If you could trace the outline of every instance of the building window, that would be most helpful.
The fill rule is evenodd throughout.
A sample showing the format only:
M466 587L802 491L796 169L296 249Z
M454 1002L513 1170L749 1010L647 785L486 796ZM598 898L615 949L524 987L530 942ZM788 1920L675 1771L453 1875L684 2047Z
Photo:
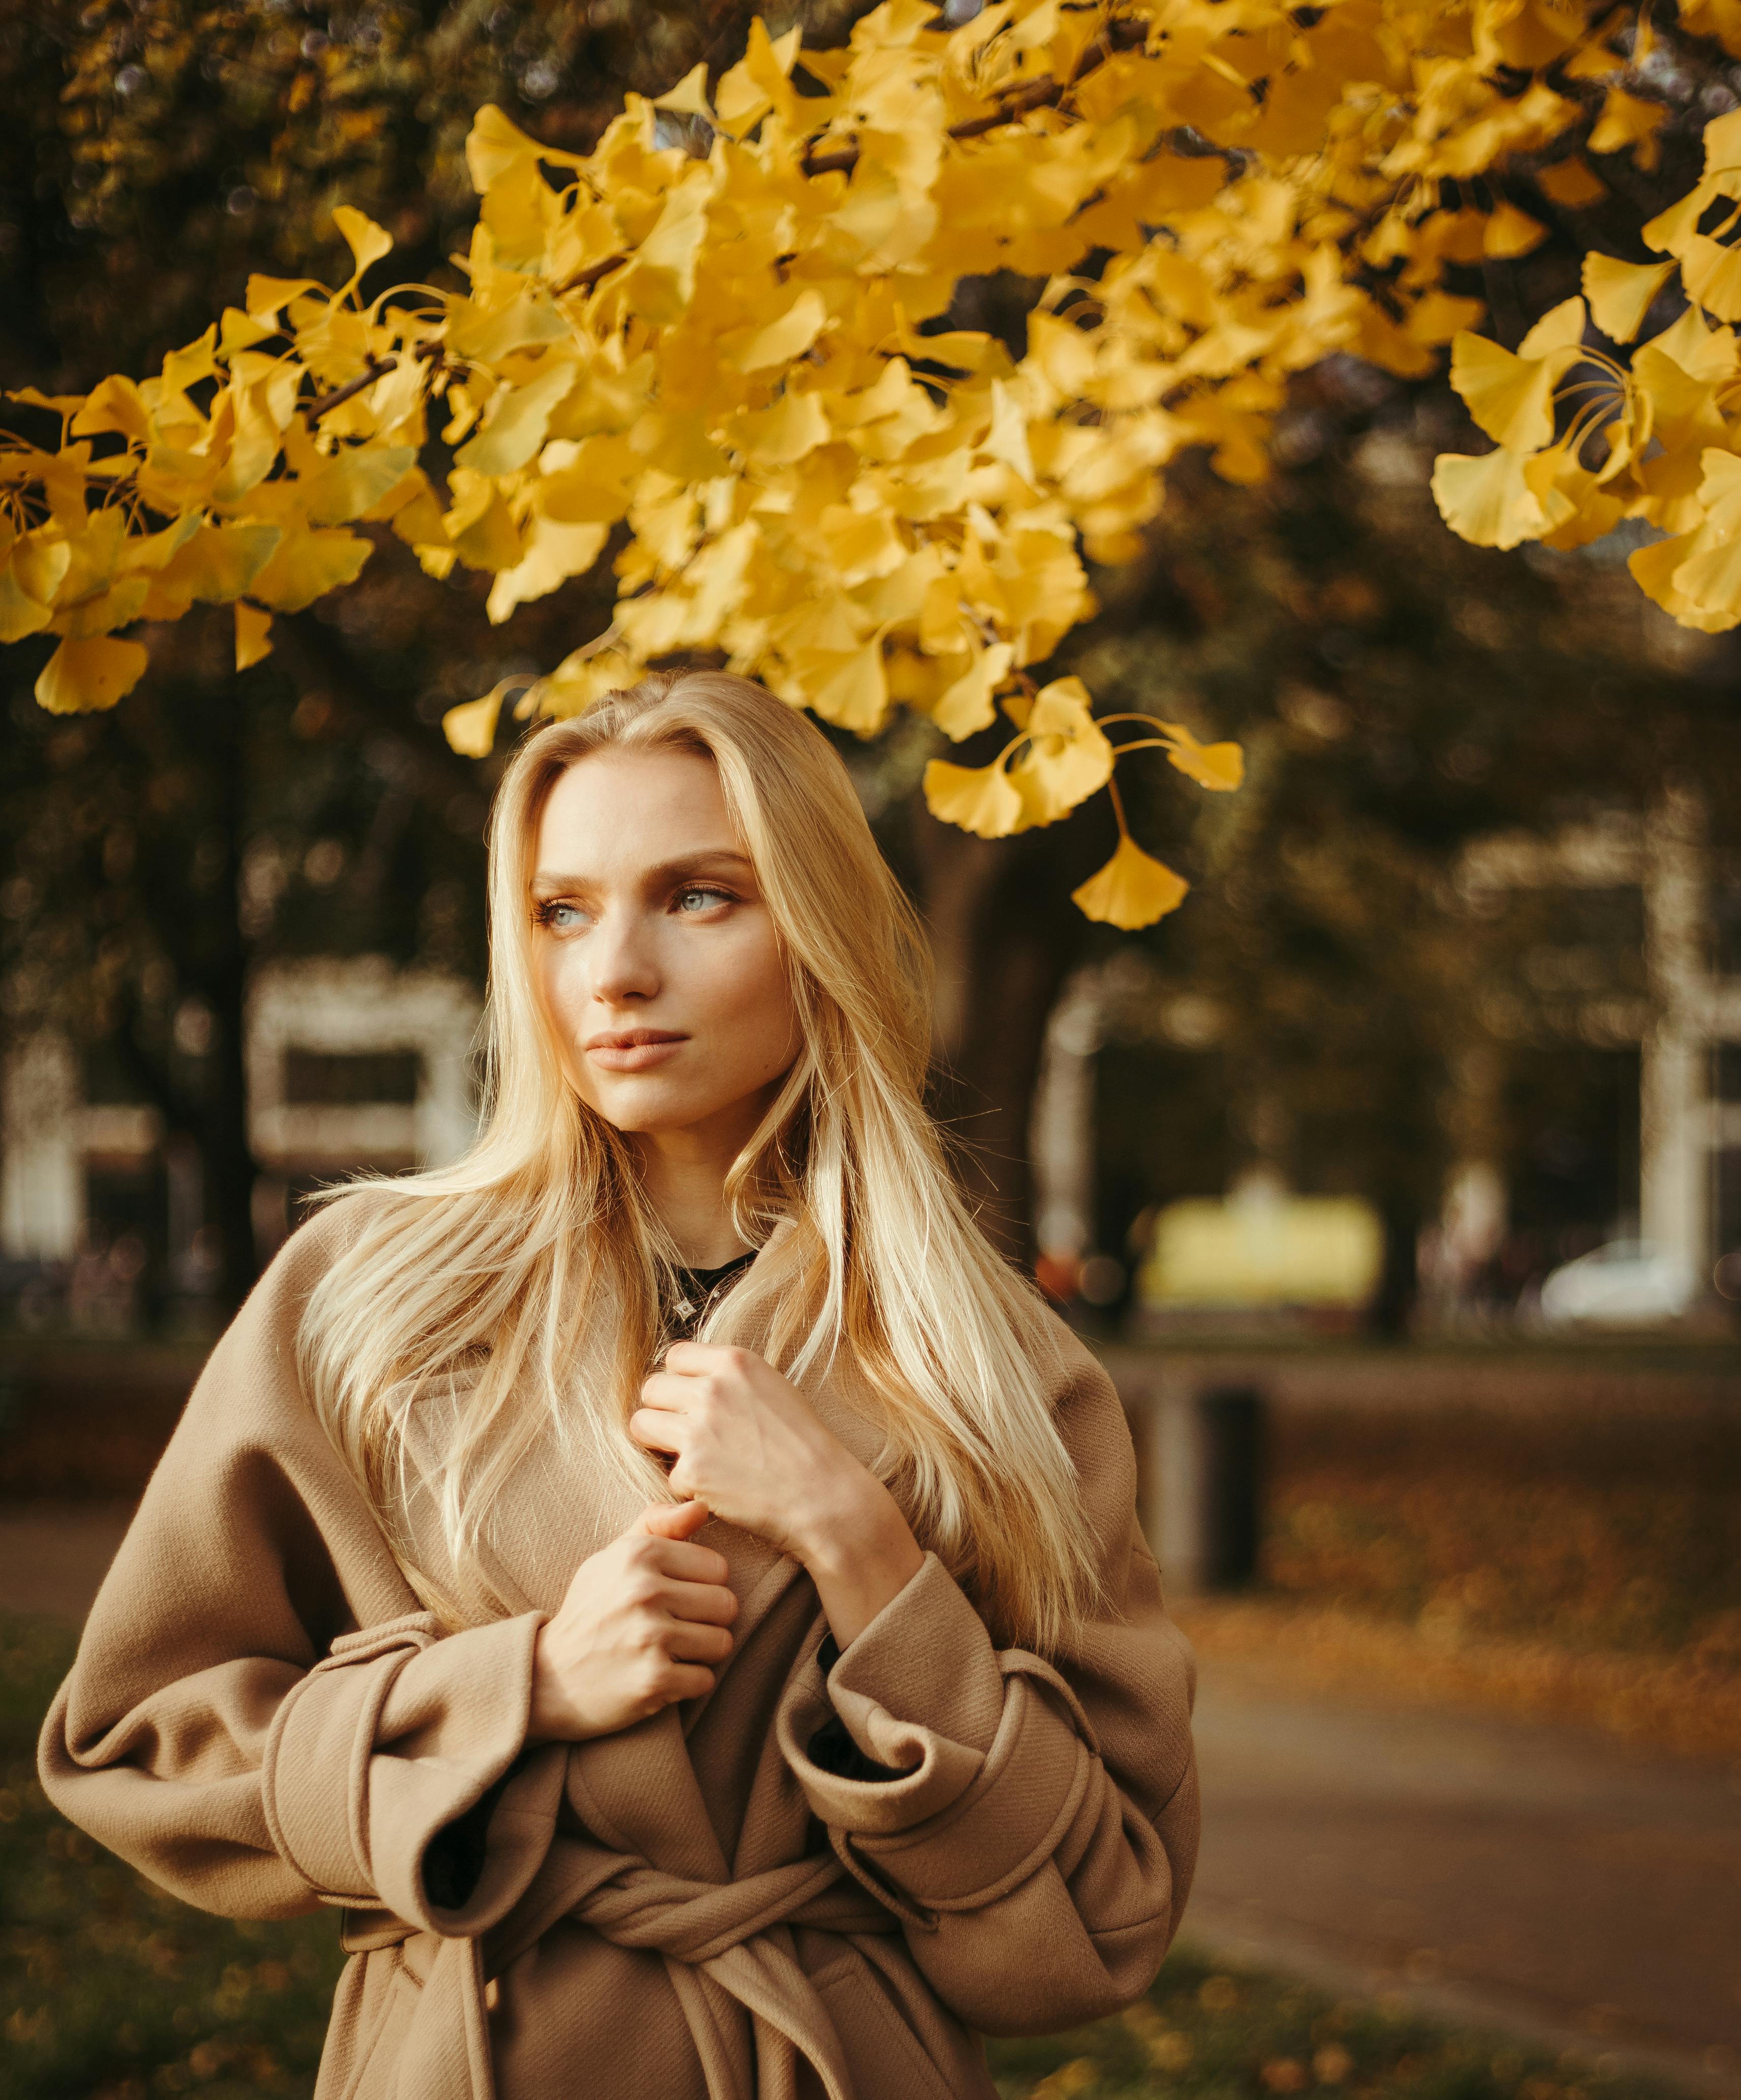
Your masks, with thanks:
M337 1106L385 1105L415 1106L418 1098L422 1073L422 1056L413 1049L332 1053L291 1048L284 1053L283 1100L288 1106Z

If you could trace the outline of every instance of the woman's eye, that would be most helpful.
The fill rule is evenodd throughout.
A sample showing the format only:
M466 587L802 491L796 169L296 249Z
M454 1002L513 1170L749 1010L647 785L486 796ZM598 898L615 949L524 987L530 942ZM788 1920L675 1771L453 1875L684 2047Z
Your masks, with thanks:
M577 907L569 903L554 902L541 905L537 915L540 924L553 931L563 932L572 930L580 924L584 915Z
M702 901L702 908L722 902L731 901L730 894L723 890L705 886L688 886L677 893L677 901L680 907L688 910L686 900L697 898Z

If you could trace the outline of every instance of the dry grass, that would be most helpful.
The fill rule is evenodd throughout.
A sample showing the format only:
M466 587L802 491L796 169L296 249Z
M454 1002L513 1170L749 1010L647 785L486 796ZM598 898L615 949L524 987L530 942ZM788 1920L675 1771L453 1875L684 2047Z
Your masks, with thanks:
M1544 1418L1521 1407L1515 1416L1394 1410L1279 1414L1271 1455L1260 1586L1248 1597L1182 1604L1181 1617L1202 1653L1245 1661L1297 1688L1494 1708L1537 1719L1578 1723L1685 1755L1741 1760L1741 1425Z
M1271 1681L1297 1688L1428 1705L1454 1705L1494 1710L1533 1719L1594 1727L1639 1743L1681 1754L1741 1762L1741 1674L1726 1659L1634 1652L1573 1649L1548 1640L1503 1639L1470 1634L1442 1620L1379 1618L1342 1608L1281 1597L1183 1600L1175 1615L1201 1656L1253 1665Z

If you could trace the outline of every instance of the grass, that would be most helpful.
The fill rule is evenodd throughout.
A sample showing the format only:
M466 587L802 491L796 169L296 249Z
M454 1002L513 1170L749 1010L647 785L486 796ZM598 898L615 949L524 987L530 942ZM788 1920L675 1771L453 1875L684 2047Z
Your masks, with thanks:
M164 1894L70 1826L48 1805L34 1777L38 1723L71 1658L72 1636L56 1621L0 1617L0 2100L144 2100L190 2092L219 2100L311 2094L339 1960L334 1912L272 1925L214 1918ZM1612 2063L1553 2058L1437 2026L1380 2001L1339 2001L1276 1977L1231 1969L1187 1944L1172 1952L1148 1998L1116 2018L1058 2036L989 2045L993 2076L1008 2100L1257 2100L1309 2093L1325 2100L1663 2100L1672 2089L1621 2073Z
M1674 2089L1621 2071L1614 2061L1544 2054L1474 2032L1445 2028L1386 2001L1337 1999L1279 1977L1230 1966L1187 1942L1174 1946L1147 1998L1118 2017L1045 2040L992 2042L988 2049L1000 2093L1014 2100L1260 2100L1308 2093L1320 2100L1661 2100Z
M35 1778L34 1743L40 1719L72 1657L73 1638L60 1623L14 1616L0 1618L0 2095L6 2100L136 2100L196 2090L214 2100L310 2094L340 1963L336 1912L271 1924L213 1917L163 1892L64 1821L46 1801Z

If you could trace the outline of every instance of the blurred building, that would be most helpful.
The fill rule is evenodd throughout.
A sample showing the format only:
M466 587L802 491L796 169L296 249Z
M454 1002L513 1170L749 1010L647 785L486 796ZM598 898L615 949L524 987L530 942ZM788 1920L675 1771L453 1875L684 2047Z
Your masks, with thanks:
M1558 972L1538 964L1537 975L1553 979L1566 1037L1635 1054L1637 1073L1636 1222L1642 1239L1684 1257L1702 1277L1741 1242L1741 933L1709 846L1708 810L1695 792L1683 789L1642 817L1618 813L1605 823L1569 827L1545 840L1521 834L1481 840L1465 854L1459 886L1478 908L1483 897L1527 890L1602 893L1638 900L1644 995L1616 997L1573 950L1560 950ZM1507 1177L1500 1162L1478 1154L1465 1160L1453 1177L1444 1227L1447 1241L1475 1256L1504 1233ZM1477 1091L1496 1083L1496 1060L1469 1066L1464 1083Z
M257 971L248 994L246 1050L251 1148L261 1171L255 1189L255 1228L263 1259L286 1236L299 1195L358 1170L399 1171L444 1163L463 1151L475 1127L471 1065L481 1008L475 988L463 979L368 957L273 961ZM144 1101L100 1098L117 1090L112 1075L97 1071L65 1033L42 1029L11 1047L0 1090L0 1252L17 1289L65 1290L79 1324L113 1325L147 1263L161 1264L172 1292L197 1296L209 1281L213 1262L203 1216L200 1155L189 1137L166 1130L160 1110Z
M1689 788L1644 812L1619 810L1550 835L1493 835L1468 848L1447 889L1447 913L1468 927L1467 1032L1446 1059L1452 1089L1444 1118L1455 1135L1440 1216L1422 1239L1424 1283L1442 1312L1468 1299L1508 1305L1555 1264L1607 1240L1636 1236L1678 1256L1732 1297L1741 1293L1741 871L1712 851L1703 801ZM1233 1023L1213 1000L1176 982L1151 955L1133 946L1076 973L1053 1012L1034 1110L1031 1149L1041 1277L1058 1295L1171 1314L1186 1304L1324 1308L1363 1296L1376 1275L1376 1220L1344 1185L1292 1198L1262 1149L1208 1127L1201 1086L1182 1114L1181 1070L1223 1052ZM1133 1158L1132 1092L1146 1095L1157 1142Z

